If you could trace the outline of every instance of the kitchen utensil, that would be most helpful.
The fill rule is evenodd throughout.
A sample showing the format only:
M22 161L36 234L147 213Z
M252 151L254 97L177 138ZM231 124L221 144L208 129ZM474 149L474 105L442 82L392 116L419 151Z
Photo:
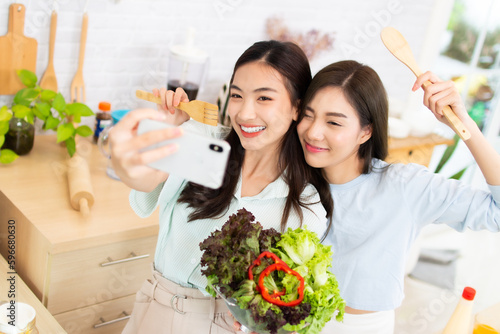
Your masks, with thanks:
M54 50L56 33L57 23L57 14L55 10L54 10L51 15L50 31L49 44L49 57L48 64L46 70L41 79L40 84L41 89L48 89L57 92L58 90L57 80L56 76L53 62L54 56Z
M8 31L6 35L0 37L0 95L5 95L14 94L21 89L25 87L19 79L15 71L23 69L36 72L37 42L34 38L25 37L24 33L24 25L26 9L22 4L15 3L10 5L9 12Z
M417 77L423 73L418 66L413 55L409 45L405 39L399 31L392 27L386 27L381 32L381 39L386 47L393 55L410 69ZM464 141L470 138L470 132L467 130L462 122L453 111L450 106L446 106L443 110L444 115L454 130ZM432 84L428 81L423 84L425 87Z
M69 159L67 164L68 168L68 181L71 206L76 210L80 211L83 216L88 216L90 212L90 208L94 203L94 197L89 167L87 161L82 157L76 154L71 158Z
M218 121L218 108L216 105L201 101L197 100L195 100L185 103L180 102L176 108L185 111L190 117L199 122L210 125L216 126ZM136 90L136 96L141 99L158 104L161 104L161 98L155 96L151 93L141 90Z
M83 77L83 67L85 51L86 42L87 38L88 20L88 14L85 12L83 16L82 23L80 44L80 48L78 68L76 73L71 84L70 90L70 97L72 102L85 102L86 98L85 91L85 87Z

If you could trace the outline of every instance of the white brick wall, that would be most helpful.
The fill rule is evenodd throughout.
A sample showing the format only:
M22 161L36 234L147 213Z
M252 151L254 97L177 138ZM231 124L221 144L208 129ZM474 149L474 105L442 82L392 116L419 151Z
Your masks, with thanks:
M98 102L103 100L111 102L113 109L132 108L152 105L135 99L135 90L139 88L148 90L166 85L169 46L181 42L187 26L193 26L197 31L196 44L210 55L210 66L206 85L197 97L214 103L222 84L230 77L234 63L240 54L255 41L266 39L265 20L272 16L280 16L292 31L305 32L314 29L324 32L335 32L334 50L322 54L311 62L313 73L329 63L348 58L364 62L378 71L391 97L406 101L413 81L412 74L385 49L378 35L382 26L390 25L400 30L409 42L417 58L423 41L424 33L435 0L408 1L404 0L349 1L331 0L190 0L167 1L153 0L131 0L105 1L89 0L88 5L89 27L84 67L84 75L87 97L86 104L96 111ZM69 100L69 88L78 64L80 29L85 0L58 0L58 20L55 53L55 68L60 91ZM53 0L17 0L27 6L25 29L25 35L36 38L38 42L37 76L41 78L47 66L50 17ZM8 6L14 1L0 0L0 36L7 33ZM10 102L12 96L0 96L0 104Z

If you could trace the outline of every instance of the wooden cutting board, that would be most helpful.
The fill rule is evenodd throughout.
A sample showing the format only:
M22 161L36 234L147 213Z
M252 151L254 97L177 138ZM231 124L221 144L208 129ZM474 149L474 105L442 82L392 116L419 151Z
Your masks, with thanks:
M0 37L0 95L7 95L14 94L24 86L16 74L16 70L24 69L36 72L37 46L37 41L33 38L26 37L24 34L24 25L26 9L24 5L13 3L9 8L8 31L6 35Z

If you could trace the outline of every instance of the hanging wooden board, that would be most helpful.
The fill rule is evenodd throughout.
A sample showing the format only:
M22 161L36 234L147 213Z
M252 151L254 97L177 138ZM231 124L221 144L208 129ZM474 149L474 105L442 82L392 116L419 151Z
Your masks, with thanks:
M24 5L13 3L9 8L8 31L6 35L0 37L0 95L8 95L13 94L25 87L16 75L16 70L24 69L36 72L37 46L37 41L33 38L26 37L24 34L24 25L26 9Z

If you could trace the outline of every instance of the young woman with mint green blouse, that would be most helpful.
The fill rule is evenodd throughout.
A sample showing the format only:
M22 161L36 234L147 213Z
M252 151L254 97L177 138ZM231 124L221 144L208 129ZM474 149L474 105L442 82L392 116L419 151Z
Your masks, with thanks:
M188 119L185 114L175 112L174 107L188 98L182 90L174 92L163 89L154 93L162 97L161 111L171 110L176 124L184 123L181 127L153 132L137 136L136 129L140 120L147 118L166 120L168 113L145 109L131 111L110 132L113 166L122 181L133 189L130 195L130 203L137 214L144 217L159 209L160 228L154 262L153 278L147 281L137 294L133 312L123 333L235 333L234 322L222 300L212 298L205 292L206 280L201 274L199 244L215 230L220 228L238 209L244 208L253 213L264 228L272 227L279 231L304 226L323 237L327 229L327 217L331 212L331 199L328 186L323 183L316 184L305 161L296 132L296 122L300 109L299 104L311 79L308 61L301 49L292 43L269 41L256 43L244 52L236 63L231 81L228 109L232 125L231 130L207 126ZM195 131L226 139L232 147L225 179L220 189L212 190L188 182L174 175L168 175L145 165L176 150L173 145L146 152L139 152L144 148L161 141L181 135L184 130Z

